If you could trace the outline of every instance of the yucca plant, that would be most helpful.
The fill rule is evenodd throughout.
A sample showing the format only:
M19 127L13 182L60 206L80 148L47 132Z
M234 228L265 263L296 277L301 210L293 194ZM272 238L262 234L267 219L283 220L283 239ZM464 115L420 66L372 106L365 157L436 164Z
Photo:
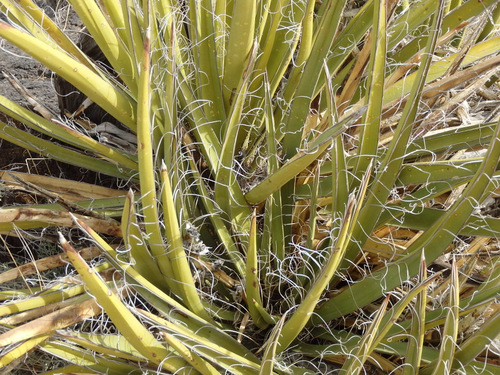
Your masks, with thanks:
M495 340L500 333L498 240L500 220L486 213L485 202L497 198L499 183L500 129L498 115L486 113L499 95L497 78L500 46L498 1L374 1L122 0L68 0L105 58L93 61L31 0L0 0L5 20L0 22L0 36L37 59L88 98L77 112L60 117L46 112L40 115L0 96L0 109L8 118L1 126L1 138L44 156L121 179L130 190L117 190L46 177L3 172L6 187L19 184L52 200L52 204L2 208L0 231L21 235L40 228L57 227L65 259L46 258L35 262L40 271L69 261L79 274L25 290L9 287L3 291L0 367L7 367L36 348L70 363L49 373L186 373L219 374L393 373L399 374L500 373L493 361ZM94 103L114 118L114 124L92 124L77 117L88 103ZM77 228L87 241L80 247L67 241L70 228ZM3 283L30 272L27 265L0 275ZM89 265L97 250L104 256ZM105 143L111 136L120 138L121 142Z

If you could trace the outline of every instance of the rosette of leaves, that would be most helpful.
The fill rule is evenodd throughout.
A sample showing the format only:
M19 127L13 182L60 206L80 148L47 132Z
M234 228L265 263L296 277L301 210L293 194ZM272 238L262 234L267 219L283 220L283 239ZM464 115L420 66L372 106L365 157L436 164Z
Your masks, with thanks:
M480 97L498 97L498 1L272 1L69 0L71 6L102 53L106 66L88 56L32 1L1 0L0 37L25 51L79 91L86 100L68 116L40 115L0 96L2 138L41 155L127 181L130 190L118 191L66 181L17 175L14 180L51 197L53 204L3 208L0 212L2 233L58 226L64 255L78 273L78 278L54 280L49 288L3 291L0 366L9 366L36 347L71 364L46 373L123 373L282 374L327 373L337 368L342 374L373 373L436 374L461 372L499 373L490 351L500 328L495 299L499 293L498 241L500 221L480 208L498 195L499 116L478 111L488 107ZM113 130L125 143L102 142L106 127L76 119L88 103L93 103L113 118ZM67 227L77 227L91 243L89 251L67 241ZM97 248L105 258L90 265L79 252L89 259ZM21 267L4 280L29 272ZM476 105L476 112L466 113L466 105Z

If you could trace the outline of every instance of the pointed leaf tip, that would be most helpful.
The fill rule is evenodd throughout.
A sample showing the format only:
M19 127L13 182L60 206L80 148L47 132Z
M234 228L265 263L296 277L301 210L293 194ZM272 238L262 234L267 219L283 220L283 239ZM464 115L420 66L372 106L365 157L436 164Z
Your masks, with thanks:
M134 201L134 193L132 189L130 188L127 193L127 200L128 198L131 202Z
M59 238L59 242L60 242L63 247L66 242L67 244L67 240L64 237L60 231L58 233Z
M66 253L72 253L77 254L76 250L75 250L65 238L62 234L61 232L58 232L59 237L59 241L63 249Z

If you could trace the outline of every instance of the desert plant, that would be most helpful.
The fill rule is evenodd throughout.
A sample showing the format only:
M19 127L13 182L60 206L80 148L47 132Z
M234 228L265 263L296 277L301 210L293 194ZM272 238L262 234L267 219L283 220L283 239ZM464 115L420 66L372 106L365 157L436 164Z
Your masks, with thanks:
M1 209L1 232L58 226L60 243L79 277L36 290L6 290L3 295L0 366L6 366L36 347L72 364L50 372L251 374L326 373L336 368L345 375L368 371L402 373L498 373L499 369L482 354L500 334L500 323L494 302L499 290L498 250L499 219L486 215L482 206L498 194L499 120L480 117L478 91L498 95L498 1L285 1L68 0L109 64L105 67L88 56L30 0L1 0L0 36L31 55L115 118L115 124L88 124L75 113L60 117L44 111L43 116L0 96L0 109L9 119L0 124L2 138L40 154L127 181L130 191L94 190L81 183L5 173L6 177L54 200L52 204ZM67 240L69 227L76 227L88 239L87 247L100 249L105 258L90 266ZM462 114L467 103L477 106L475 123ZM104 143L113 134L126 142ZM487 263L480 277L475 261ZM440 342L434 343L429 332L440 332ZM137 145L135 153L117 144Z

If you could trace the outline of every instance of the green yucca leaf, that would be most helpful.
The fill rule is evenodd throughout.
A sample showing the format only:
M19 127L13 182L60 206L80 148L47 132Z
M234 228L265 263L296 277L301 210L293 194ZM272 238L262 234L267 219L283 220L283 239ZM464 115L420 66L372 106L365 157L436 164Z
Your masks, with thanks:
M266 24L262 24L261 40L260 43L263 53L258 62L256 68L257 72L267 71L269 82L270 94L274 95L291 60L299 40L299 27L300 23L304 18L304 8L297 3L284 0L271 1ZM260 81L257 78L252 90L260 85ZM288 12L288 17L285 16Z
M396 44L400 42L402 38L415 30L427 20L428 18L432 16L434 9L432 6L435 3L431 0L427 0L412 4L412 11L402 12L401 17L398 18L391 27L390 39L388 46L391 50ZM406 61L414 54L412 54L401 60L402 61ZM422 44L420 40L420 49Z
M113 357L120 358L131 361L136 361L141 358L146 363L146 358L136 352L133 346L127 341L123 339L123 336L116 334L99 334L79 332L65 332L59 331L57 337L73 343L89 350L101 353L101 355L111 356Z
M164 281L157 263L155 261L148 249L146 240L137 221L136 214L135 205L132 191L129 191L123 209L122 219L121 223L122 231L126 249L130 251L130 259L136 271L150 281L156 286L160 288L164 287Z
M150 108L151 99L150 64L150 31L148 27L145 37L140 73L140 79L138 89L137 124L138 156L140 175L141 199L143 210L146 233L148 233L148 244L152 254L156 260L166 282L166 283L173 291L178 292L177 286L172 277L174 274L172 265L166 251L166 247L161 232L158 220L159 215L158 210L158 203L156 193L156 180L154 162L153 160L152 127ZM173 245L178 247L178 241Z
M235 269L241 278L244 278L245 272L245 264L235 242L231 236L231 234L228 230L224 221L219 215L211 215L210 219L220 241L224 244L224 248ZM192 158L190 158L190 164L193 168L193 172L194 178L198 183L201 193L200 199L201 198L207 211L210 212L216 212L219 210L211 199L207 188L199 173L196 169Z
M241 135L245 133L240 124L244 101L248 92L249 74L254 65L256 51L255 49L249 53L246 69L247 74L243 74L241 80L233 93L232 103L230 106L230 112L226 123L223 124L223 140L221 153L216 175L216 182L214 193L216 199L224 212L229 213L232 220L238 231L247 232L249 227L248 222L251 214L232 168L232 164L235 157L235 151L241 146L242 140Z
M320 21L324 24L318 26L318 33L315 38L311 53L305 66L299 82L297 88L294 93L295 97L292 103L289 114L286 120L285 136L283 138L283 149L285 157L288 159L292 158L300 147L301 133L301 129L309 111L309 105L318 81L323 64L336 33L340 18L346 1L338 1L334 3L329 3L327 11Z
M59 290L50 291L38 296L34 296L30 298L19 301L13 301L0 307L0 316L8 315L48 305L52 303L58 302L75 296L80 295L84 292L84 286L77 286L69 287L65 289Z
M103 15L111 20L110 25L115 28L115 34L122 42L127 51L137 49L141 43L138 43L137 37L139 34L136 29L133 28L141 18L135 12L134 14L137 18L127 17L127 13L132 11L129 2L115 2L111 0L103 0L104 9L106 9L106 13ZM112 38L106 29L104 38ZM126 26L132 27L132 32L130 32ZM140 57L141 52L139 48L138 53Z
M172 147L176 142L176 137L175 126L178 122L176 100L176 90L177 86L174 77L178 68L175 59L175 49L177 46L175 43L175 35L172 35L171 38L166 41L167 49L167 55L166 62L163 67L164 77L163 100L162 104L164 115L164 137L163 142L164 146L163 159L168 168L174 167L176 165L175 161L175 155L176 147ZM171 32L173 33L175 29L171 28Z
M410 212L405 212L403 221L400 221L396 218L389 219L386 223L392 225L397 223L404 228L409 228L417 230L427 230L445 214L442 210L422 208L422 212L418 215ZM484 217L477 215L470 215L463 227L459 230L458 235L469 236L492 237L500 230L500 219L489 217ZM392 213L396 216L400 215L401 210L396 208ZM410 209L409 204L406 208Z
M261 313L262 310L257 308L256 305L262 306L261 292L260 287L260 275L258 262L257 243L256 214L254 210L251 222L247 252L246 274L245 281L245 289L249 312L255 325L264 330L269 324Z
M443 336L439 356L435 363L431 363L428 367L433 369L432 374L435 375L447 372L453 359L457 344L458 325L459 317L459 308L458 304L459 296L459 291L458 268L456 262L453 262L449 288L449 294L448 311L445 324L443 330ZM425 368L420 372L425 374L427 369Z
M331 180L323 179L327 184L331 184L332 208L332 217L335 221L339 217L339 213L347 206L347 200L349 188L348 183L348 172L346 166L346 157L344 147L344 141L342 135L334 138L332 143L331 158ZM328 112L327 112L330 125L338 122L337 106L335 100L333 84L328 78L330 74L327 63L324 67L327 82L326 89L326 96ZM318 196L322 197L321 186L321 181L319 181L318 192ZM300 186L296 190L297 196L300 196ZM335 231L333 234L336 235Z
M419 162L406 164L401 169L397 182L400 186L404 186L413 184L426 183L437 181L447 181L461 179L468 177L472 177L480 166L482 159L478 157L459 160L436 161L431 163L429 162Z
M291 160L272 175L267 178L256 186L245 195L247 202L251 204L256 204L263 201L270 195L282 187L289 181L302 171L322 154L329 144L325 144L311 153L307 152L299 152ZM339 125L339 134L341 131Z
M459 126L448 129L443 129L438 132L433 133L429 133L419 138L408 144L407 153L404 160L409 163L414 160L422 157L465 149L488 144L494 131L496 123L479 123L481 124ZM348 167L352 168L354 164L354 158L351 156L347 158ZM322 165L322 174L327 174L332 170L326 165ZM383 157L387 150L383 149L378 151L378 156Z
M278 322L278 317L271 315L262 305L258 303L254 300L253 303L254 306L268 325L274 325Z
M318 203L318 190L320 178L319 169L317 169L313 178L312 187L310 194L310 203L309 203L311 211L309 219L310 225L310 229L306 241L306 248L314 248L313 244L315 236L317 229L317 216L319 204Z
M331 47L331 51L343 51L340 53L331 55L327 61L328 69L331 74L336 74L345 62L348 56L362 39L372 25L374 1L368 0L341 31L334 41ZM335 79L335 83L340 84L351 70L353 62L350 62ZM324 85L323 81L324 77L320 76L316 91L317 94ZM324 8L326 9L329 3L323 3L325 4Z
M231 108L231 101L235 99L235 95L238 96L245 93L238 89L241 85L241 81L247 74L243 71L247 70L248 62L251 58L251 52L255 35L255 28L257 9L257 3L252 1L240 0L236 0L232 7L233 10L230 25L230 32L226 48L226 54L224 62L223 82L222 83L224 102L226 108Z
M426 316L427 292L425 288L417 295L412 316L412 320L410 334L406 351L406 361L403 370L403 375L412 375L420 366L424 344L424 340ZM427 266L425 261L424 252L422 252L421 266L418 277L420 282L427 279Z
M308 203L311 210L309 221L309 231L305 243L306 248L311 249L316 248L315 237L318 230L317 225L318 207L319 209L318 196L319 174L319 170L316 170L316 173L313 178L312 190L310 194L310 203ZM298 284L308 290L310 280L314 279L313 274L317 274L318 270L318 266L305 261L304 261L297 274ZM294 293L296 298L298 298L298 293ZM296 292L301 291L298 287Z
M481 164L482 157L473 157L465 159L455 159L439 161L425 162L418 162L403 164L395 184L398 186L403 186L423 184L429 184L422 188L427 188L432 182L449 181L450 189L463 183L472 178ZM324 178L319 182L319 197L326 197L332 194L332 182ZM296 192L298 196L307 196L311 188L309 183L297 187ZM332 168L320 168L323 176L331 173ZM414 196L417 201L416 193L413 193L404 199L409 202ZM332 173L332 177L337 177L338 173ZM337 185L335 180L333 185Z
M476 333L471 336L457 347L453 356L448 363L448 367L449 371L454 371L466 369L468 365L474 366L471 363L475 357L485 349L498 335L500 331L498 327L498 313L491 317L480 327ZM453 313L451 309L446 313L444 310L441 314L441 316L455 314L460 311L460 315L474 311L478 307L472 300L479 296L478 300L482 300L489 304L489 299L476 295L465 300L461 300L458 307ZM478 294L486 294L492 297L498 292L499 285L497 277L499 272L499 268L494 266L495 272L491 274L488 280L480 286L481 291ZM436 358L431 364L423 369L421 373L432 373L440 364ZM498 258L495 258L494 265L498 264ZM452 341L451 344L455 345L455 341ZM454 291L450 289L450 294Z
M149 331L127 308L120 299L86 263L64 238L61 234L60 237L61 244L65 250L67 255L87 286L111 319L123 335L134 347L140 353L154 363L161 364L163 368L173 372L178 371L184 372L189 371L185 366L187 365L185 361L174 355L161 344Z
M471 147L488 144L494 131L496 124L494 123L483 124L464 126L457 129L447 129L435 134L425 136L408 145L408 160L431 153L443 153L449 151L454 151Z
M70 0L71 5L82 20L95 41L111 64L120 75L121 78L125 83L130 91L135 95L137 92L137 85L138 67L133 65L133 62L122 41L117 37L117 33L113 30L113 27L119 29L124 23L121 12L114 11L111 19L118 24L113 25L109 23L107 18L113 8L109 9L109 14L104 14L95 1L89 0L78 1ZM141 45L136 46L132 46L132 48L137 48ZM108 1L108 4L113 3Z
M273 328L271 334L264 347L265 348L262 360L262 366L259 375L272 375L274 366L276 354L276 348L279 340L278 339L284 324L285 320L287 317L287 313L285 313Z
M354 177L354 182L353 186L358 186L360 180L377 151L381 116L384 93L384 80L386 60L386 14L387 2L384 0L374 2L374 11L373 28L369 40L371 47L370 60L368 70L368 75L369 79L366 100L367 110L363 117L362 122L365 125L361 127L360 137L360 144L358 148L358 157L353 171Z
M258 33L257 40L262 50L256 61L255 76L249 88L250 92L255 92L257 89L260 94L252 97L248 108L262 108L265 101L265 86L263 89L263 82L268 85L269 91L272 97L280 85L283 76L291 60L299 39L299 32L298 25L303 16L303 8L294 2L288 2L285 0L269 1L269 6L264 8L261 14L261 21ZM286 10L291 18L285 17ZM276 114L276 119L280 116Z
M500 331L498 327L500 319L498 314L495 314L484 323L475 334L468 338L465 342L461 343L460 348L455 353L451 367L451 371L455 371L460 370L466 366L471 364L474 358L478 355L500 335ZM496 366L496 370L491 373L498 371L498 366Z
M226 117L226 110L225 103L223 99L223 84L219 76L219 69L221 70L227 65L220 65L220 57L215 34L216 25L213 20L213 13L217 6L214 2L205 0L200 2L190 1L190 10L192 17L198 21L190 24L190 29L196 41L196 59L199 69L197 73L197 84L200 88L202 97L209 99L209 102L203 107L208 121L214 129L214 132L219 135L221 142L222 140L221 136L225 133L220 133L221 126ZM253 22L251 16L247 15L248 22ZM244 30L250 34L250 30ZM231 25L236 27L232 21Z
M282 203L281 192L278 190L269 195L266 201L266 215L265 219L264 232L262 236L261 250L268 248L272 251L261 251L260 256L268 259L261 262L264 264L271 262L270 255L271 253L281 262L285 257L284 231L282 213ZM276 144L274 141L276 135L275 131L276 125L274 121L274 117L272 111L271 89L266 75L264 80L265 98L265 107L264 119L267 136L267 148L269 156L268 167L269 176L279 169L279 163Z
M7 366L17 359L25 356L32 350L37 346L43 343L51 335L42 335L40 336L31 338L21 343L13 349L8 351L0 356L0 368L3 368Z
M302 22L302 28L300 40L300 44L297 58L295 63L295 67L293 70L289 79L289 90L297 84L302 72L301 69L306 63L312 51L315 36L314 29L314 13L315 1L309 0L307 3Z
M460 301L459 308L459 312L460 316L465 316L475 311L480 308L491 304L494 299L494 295L500 290L500 287L495 287L486 291L480 292L477 296L465 298ZM447 311L449 310L445 308L438 308L431 311L426 312L426 317L425 330L429 330L445 323ZM404 339L408 337L404 332L412 327L410 319L399 323L398 326L394 326L389 332L387 336L392 338L392 342L398 339Z
M163 210L165 221L165 236L168 242L167 256L171 264L173 280L177 283L175 287L179 292L179 297L196 315L210 322L211 319L205 311L200 299L192 277L191 272L183 244L172 195L172 189L165 165L163 163L161 172L162 188L162 196Z

